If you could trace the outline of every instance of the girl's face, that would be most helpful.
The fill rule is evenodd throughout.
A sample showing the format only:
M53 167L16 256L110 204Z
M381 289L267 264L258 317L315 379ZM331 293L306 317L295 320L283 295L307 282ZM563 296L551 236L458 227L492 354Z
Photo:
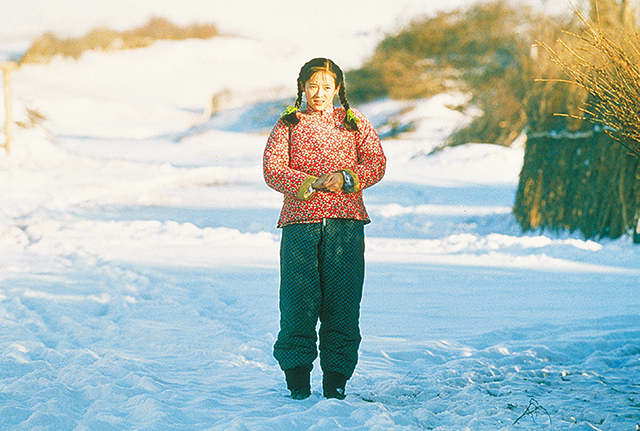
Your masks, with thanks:
M326 72L320 71L322 72L316 72L304 85L304 91L308 106L317 111L325 111L328 107L333 105L333 100L335 96L339 91L339 87L336 86L334 77Z

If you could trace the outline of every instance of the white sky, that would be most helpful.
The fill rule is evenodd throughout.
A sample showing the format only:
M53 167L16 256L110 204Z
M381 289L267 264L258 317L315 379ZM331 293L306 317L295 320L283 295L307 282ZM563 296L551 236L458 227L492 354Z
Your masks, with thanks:
M3 0L0 6L0 36L4 39L14 36L36 35L46 29L69 34L81 32L98 25L105 25L116 28L128 27L135 22L142 23L151 15L165 16L178 23L203 22L214 22L227 31L236 31L246 36L269 37L288 35L315 39L328 32L355 32L378 27L388 27L398 20L439 9L454 7L469 3L473 0L449 0L438 2L419 0L326 0L318 3L298 0L282 0L271 2L260 0L152 0L133 2L126 0Z

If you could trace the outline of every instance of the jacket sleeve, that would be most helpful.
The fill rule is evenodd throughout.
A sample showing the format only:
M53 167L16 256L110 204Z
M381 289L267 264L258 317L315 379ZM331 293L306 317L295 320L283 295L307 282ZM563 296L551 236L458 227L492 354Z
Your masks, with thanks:
M295 196L301 200L309 200L314 194L311 185L318 177L290 168L289 157L289 127L280 119L274 127L268 139L263 156L263 173L265 181L268 186L281 193Z
M357 185L357 190L361 190L377 183L383 178L386 168L386 158L384 154L380 140L375 130L367 118L359 112L354 110L356 116L360 119L356 146L358 158L357 165L347 172L356 176L354 179Z

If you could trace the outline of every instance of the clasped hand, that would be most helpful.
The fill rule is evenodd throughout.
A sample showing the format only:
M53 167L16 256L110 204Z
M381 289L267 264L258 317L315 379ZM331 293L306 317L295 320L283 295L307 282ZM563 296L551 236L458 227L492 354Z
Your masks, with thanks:
M342 190L344 184L344 180L343 176L341 172L330 173L324 174L317 179L312 185L313 188L320 191L337 192Z

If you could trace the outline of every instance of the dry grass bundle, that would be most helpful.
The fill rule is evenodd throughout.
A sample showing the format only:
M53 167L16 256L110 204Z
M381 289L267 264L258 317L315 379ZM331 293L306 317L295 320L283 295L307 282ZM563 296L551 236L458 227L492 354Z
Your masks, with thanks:
M78 59L85 51L92 50L110 51L132 49L149 46L158 40L208 39L220 35L217 27L212 24L194 24L186 26L179 26L164 18L153 17L143 26L128 31L117 31L106 28L100 28L92 30L82 37L62 39L52 33L48 33L35 40L21 59L19 63L39 63L46 62L58 55Z
M547 45L541 44L552 55L553 59L567 75L569 79L557 81L571 83L585 89L590 96L581 109L586 119L603 127L605 131L627 148L635 156L640 158L640 54L638 34L620 29L614 32L607 32L601 26L587 19L579 10L575 12L584 24L583 34L568 33L576 43L572 44L559 40L561 52L554 50Z

